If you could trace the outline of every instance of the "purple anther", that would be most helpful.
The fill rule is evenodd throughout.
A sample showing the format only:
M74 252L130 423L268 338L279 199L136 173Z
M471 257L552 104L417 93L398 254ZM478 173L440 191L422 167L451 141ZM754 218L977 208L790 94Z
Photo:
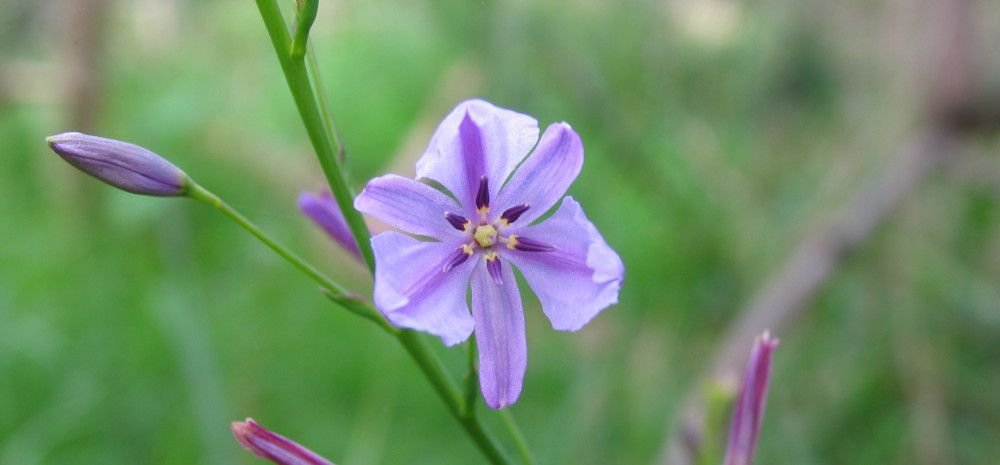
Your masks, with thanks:
M472 249L468 244L463 244L457 251L453 253L447 264L443 268L443 272L447 273L453 268L465 262L472 254Z
M520 236L516 236L514 248L517 250L525 252L550 252L556 249L555 247L533 240Z
M504 211L499 219L506 221L509 225L509 223L513 223L524 213L531 207L527 204L522 204L510 208Z
M493 280L498 286L503 284L502 276L501 263L497 255L495 254L491 256L487 256L486 261L486 266L489 273Z
M456 229L460 231L464 231L467 226L471 225L468 220L464 217L450 212L445 212L444 216L447 221Z
M477 209L489 208L489 195L488 180L486 176L481 176L480 181L479 188L476 197L475 202Z

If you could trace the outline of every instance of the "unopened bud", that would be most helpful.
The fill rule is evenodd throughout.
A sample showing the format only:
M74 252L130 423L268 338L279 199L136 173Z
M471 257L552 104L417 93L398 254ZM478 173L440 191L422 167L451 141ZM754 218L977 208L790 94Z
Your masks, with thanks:
M298 199L298 205L301 212L326 232L328 236L343 248L357 258L362 259L354 237L340 208L336 201L328 191L317 194L309 192L301 192Z
M132 193L155 196L180 196L186 192L190 183L188 176L180 169L165 159L142 147L115 140L73 132L49 136L46 140L52 150L76 168L106 183Z
M244 422L232 422L231 427L237 440L246 448L258 456L271 461L278 465L333 465L331 462L289 439L268 430L264 428L248 417Z
M766 331L756 339L752 347L734 410L724 465L750 465L757 443L766 402L771 370L772 355L779 341L773 338Z

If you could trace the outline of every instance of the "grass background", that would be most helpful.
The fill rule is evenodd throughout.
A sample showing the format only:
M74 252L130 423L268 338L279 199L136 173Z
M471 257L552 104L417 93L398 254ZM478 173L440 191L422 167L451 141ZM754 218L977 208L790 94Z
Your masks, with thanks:
M0 464L259 464L232 440L227 422L249 416L342 464L479 464L481 459L401 349L372 325L325 302L309 281L212 210L191 201L134 197L83 178L47 150L44 136L85 126L102 135L136 142L165 156L338 279L366 292L372 285L362 270L299 216L294 204L298 191L324 185L255 6L245 1L142 0L110 2L100 33L98 98L85 122L72 117L73 39L64 22L69 1L15 2L0 4L0 423ZM521 400L512 408L542 464L655 463L681 403L742 306L808 233L824 227L915 130L923 96L926 8L934 2L739 2L716 0L539 2L323 1L312 39L355 180L390 172L409 174L437 122L457 101L477 95L537 117L542 125L567 120L582 136L588 158L571 191L627 265L620 302L577 334L553 332L531 296L526 301L530 364ZM757 464L994 464L1000 453L1000 139L977 137L960 152L975 168L936 171L838 271L781 339ZM976 7L976 35L985 45L1000 41L1000 7L980 1ZM992 83L1000 83L1000 56L985 46L979 63ZM458 378L465 353L433 344Z

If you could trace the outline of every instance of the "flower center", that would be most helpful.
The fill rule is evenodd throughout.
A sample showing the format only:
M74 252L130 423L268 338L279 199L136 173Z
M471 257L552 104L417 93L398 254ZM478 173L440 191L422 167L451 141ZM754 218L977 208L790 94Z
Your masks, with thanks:
M477 227L473 235L478 244L483 248L487 248L492 246L495 244L497 236L497 229L492 225L486 224L488 225L482 225Z

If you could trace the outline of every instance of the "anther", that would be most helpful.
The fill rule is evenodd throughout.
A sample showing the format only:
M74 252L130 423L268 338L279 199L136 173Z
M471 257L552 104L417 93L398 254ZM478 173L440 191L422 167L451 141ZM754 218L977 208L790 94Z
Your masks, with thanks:
M489 194L488 181L486 176L481 176L480 182L475 202L476 202L477 211L482 215L489 211Z
M472 246L468 244L463 244L460 249L453 253L452 257L449 261L443 268L443 272L447 273L453 268L465 262L467 259L473 255L474 250Z
M549 252L555 250L555 247L530 239L515 235L510 235L507 239L507 248L514 249L525 252Z
M504 211L501 215L500 220L505 226L516 221L520 216L530 208L529 204L522 204L510 208Z
M462 231L466 231L472 228L472 222L468 220L462 216L449 212L445 212L444 215L446 220L456 229Z
M489 273L496 285L503 285L501 269L501 262L497 253L493 252L485 256L486 260L486 266Z

